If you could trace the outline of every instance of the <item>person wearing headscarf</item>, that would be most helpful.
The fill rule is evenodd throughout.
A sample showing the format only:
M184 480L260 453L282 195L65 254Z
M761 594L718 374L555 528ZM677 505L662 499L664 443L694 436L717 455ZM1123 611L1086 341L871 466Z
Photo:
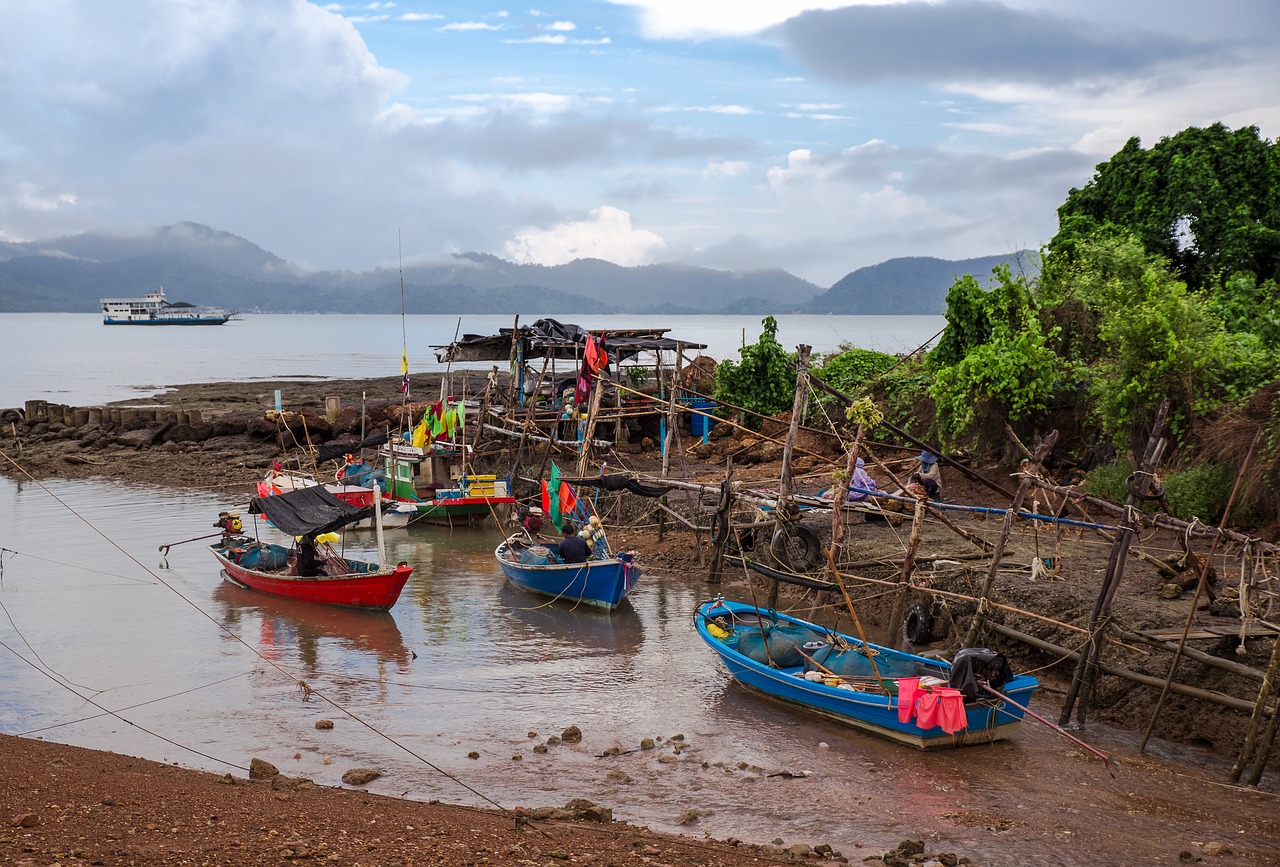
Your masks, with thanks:
M854 471L850 480L850 488L847 498L847 502L861 502L867 500L869 495L866 491L876 491L876 483L867 472L862 458L856 458Z

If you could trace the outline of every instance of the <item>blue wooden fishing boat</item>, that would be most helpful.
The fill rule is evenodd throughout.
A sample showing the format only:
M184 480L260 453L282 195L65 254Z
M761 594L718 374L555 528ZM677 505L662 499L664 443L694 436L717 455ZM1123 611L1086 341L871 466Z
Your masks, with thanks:
M1011 675L1002 657L982 648L958 653L954 665L869 643L776 611L718 598L700 605L695 614L696 631L739 682L765 696L848 725L927 750L990 742L1014 735L1020 724L1025 706L1039 681L1027 675ZM1004 695L999 697L982 688L988 683Z
M553 542L529 544L518 533L503 541L495 550L495 555L509 582L520 589L545 597L612 610L619 606L633 588L640 574L640 569L634 562L634 553L613 553L605 549L599 553L604 555L583 563L565 563L559 558L558 544Z

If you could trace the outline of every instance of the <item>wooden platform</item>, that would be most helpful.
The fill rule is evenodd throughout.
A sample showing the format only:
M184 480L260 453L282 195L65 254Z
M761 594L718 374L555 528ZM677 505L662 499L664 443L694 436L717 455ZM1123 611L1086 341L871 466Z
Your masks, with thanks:
M1187 635L1187 640L1199 640L1218 639L1226 637L1239 637L1241 629L1237 626L1216 625L1192 628ZM1160 641L1178 641L1182 635L1182 628L1168 628L1166 629L1140 630L1140 634ZM1277 635L1277 631L1261 624L1251 624L1244 631L1245 637L1261 637Z

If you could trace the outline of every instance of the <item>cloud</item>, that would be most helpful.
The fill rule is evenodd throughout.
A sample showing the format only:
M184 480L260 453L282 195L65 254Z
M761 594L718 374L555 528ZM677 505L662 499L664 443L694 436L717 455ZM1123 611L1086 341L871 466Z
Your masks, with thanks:
M609 0L615 4L639 9L644 36L655 39L700 39L754 34L810 9L832 9L848 4L851 0L768 0L764 2L743 2L739 0L629 0Z
M807 11L770 29L766 35L782 40L800 62L820 77L854 87L885 81L1026 82L1062 86L1106 83L1151 74L1162 67L1223 60L1228 53L1214 44L1154 31L1101 27L1091 19L1066 17L1050 12L1021 10L982 0L967 2L910 2L879 6L855 6L827 11Z
M503 29L501 25L498 25L475 21L467 21L463 22L451 22L434 29L441 32L460 31L498 31Z
M719 177L733 177L748 171L751 167L749 162L741 160L718 161L712 160L703 171L703 176L708 178Z
M663 239L653 232L633 228L630 213L607 205L590 211L586 219L559 223L547 229L527 228L517 232L514 238L505 244L506 254L516 262L549 265L563 264L581 258L599 258L624 266L647 265L665 245Z
M406 13L396 17L398 20L411 22L437 20L442 20L444 16L436 13Z

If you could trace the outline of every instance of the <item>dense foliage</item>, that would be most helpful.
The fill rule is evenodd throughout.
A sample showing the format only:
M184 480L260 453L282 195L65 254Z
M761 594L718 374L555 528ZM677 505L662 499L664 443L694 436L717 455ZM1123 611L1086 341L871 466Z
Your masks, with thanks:
M894 356L873 350L856 348L846 341L841 343L834 352L819 356L813 370L814 374L833 387L850 394L861 394L881 376L898 364L899 359Z
M785 350L777 340L777 321L772 315L762 319L764 329L757 343L743 347L739 352L742 360L737 363L726 359L716 367L716 397L720 400L768 416L792 408L796 390L796 355Z
M1144 150L1135 136L1107 162L1098 166L1094 178L1082 189L1072 189L1059 211L1059 231L1048 247L1052 255L1070 255L1079 243L1116 226L1137 238L1147 252L1165 258L1194 292L1207 289L1227 274L1249 273L1264 281L1280 277L1280 147L1260 137L1256 126L1232 131L1220 123L1204 128L1189 128Z

